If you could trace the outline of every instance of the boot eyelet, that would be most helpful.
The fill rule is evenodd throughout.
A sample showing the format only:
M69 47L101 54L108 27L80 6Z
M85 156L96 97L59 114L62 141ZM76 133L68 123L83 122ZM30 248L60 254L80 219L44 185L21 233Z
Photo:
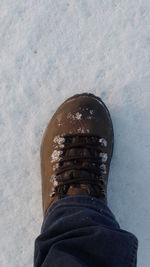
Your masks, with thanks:
M52 191L49 193L49 197L54 197L56 193L54 189L53 191Z

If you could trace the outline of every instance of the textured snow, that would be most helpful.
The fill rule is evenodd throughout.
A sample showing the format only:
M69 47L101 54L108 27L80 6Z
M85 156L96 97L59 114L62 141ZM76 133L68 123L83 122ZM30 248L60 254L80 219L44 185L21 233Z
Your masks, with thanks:
M115 138L115 145L109 180L108 203L123 229L128 230L136 234L139 240L138 267L148 267L150 260L150 210L149 206L150 200L150 0L122 0L118 1L112 0L105 1L93 0L57 0L53 1L43 0L1 0L0 17L0 134L1 139L0 180L0 234L1 238L0 247L0 266L6 267L27 266L33 266L34 240L39 233L42 221L40 163L40 145L44 129L49 119L62 101L74 94L84 92L91 92L101 97L108 107L111 113L114 126Z

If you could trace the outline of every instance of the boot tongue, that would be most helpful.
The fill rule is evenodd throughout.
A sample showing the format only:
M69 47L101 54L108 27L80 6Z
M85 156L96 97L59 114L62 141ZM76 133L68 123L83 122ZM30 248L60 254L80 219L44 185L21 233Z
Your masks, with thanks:
M89 195L90 193L90 191L88 185L81 184L79 185L71 185L68 190L67 194L68 196L77 195Z
M82 157L80 156L87 156L85 157L91 156L89 149L85 148L70 148L72 149L68 149L67 153L66 151L66 156L69 157L78 156Z

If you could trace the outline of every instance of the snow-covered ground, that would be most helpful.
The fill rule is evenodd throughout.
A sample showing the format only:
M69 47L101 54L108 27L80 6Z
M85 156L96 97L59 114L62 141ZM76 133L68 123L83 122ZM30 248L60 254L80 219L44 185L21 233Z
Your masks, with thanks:
M41 195L40 158L39 154L42 135L49 119L59 104L67 97L79 92L92 92L101 97L110 110L115 129L115 148L111 168L109 187L109 204L123 228L136 234L139 240L138 267L148 267L150 262L150 0L107 0L21 0L0 0L0 136L0 146L1 150L0 163L0 267L27 267L33 265L34 240L39 233L42 220Z

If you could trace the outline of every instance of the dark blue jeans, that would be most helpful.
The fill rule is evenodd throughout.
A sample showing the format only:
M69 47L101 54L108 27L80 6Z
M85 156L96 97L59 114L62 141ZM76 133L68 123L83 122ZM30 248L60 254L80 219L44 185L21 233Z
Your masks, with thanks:
M121 230L114 216L110 210L101 200L84 195L82 196L69 196L61 199L51 205L44 219L40 236L36 239L35 244L34 267L109 267L136 267L137 251L137 238L132 234L126 231Z

